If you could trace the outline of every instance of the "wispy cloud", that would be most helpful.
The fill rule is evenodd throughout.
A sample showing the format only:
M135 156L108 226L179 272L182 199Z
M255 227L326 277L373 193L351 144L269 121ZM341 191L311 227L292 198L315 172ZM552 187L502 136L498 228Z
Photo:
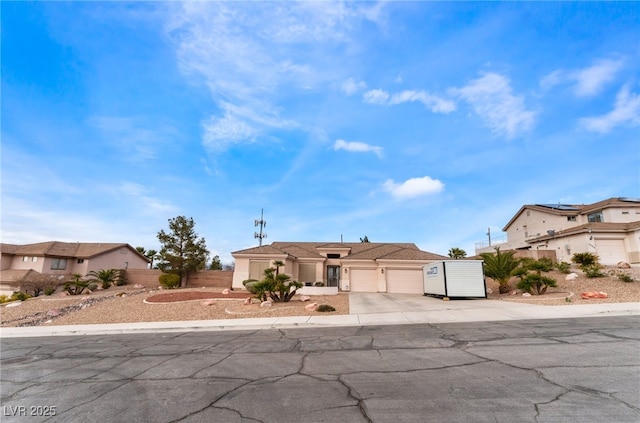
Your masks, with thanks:
M473 109L493 132L511 138L529 130L534 126L536 118L536 112L527 109L523 97L514 95L509 79L496 73L488 73L483 76L470 82L464 87L451 89L451 91L470 104Z
M422 196L435 194L444 190L444 185L440 180L431 178L428 175L420 178L412 178L398 184L391 179L386 180L383 185L383 189L398 199L407 199Z
M449 113L455 110L456 106L455 102L423 91L407 90L392 95L381 89L374 89L363 93L363 101L370 104L391 105L396 105L408 102L420 102L434 113Z
M203 122L203 144L214 151L219 152L235 144L252 141L259 134L286 127L302 127L304 123L292 124L280 105L282 98L297 91L304 92L337 77L337 70L331 66L332 55L320 53L338 44L349 44L352 30L363 20L382 20L381 8L358 4L314 2L256 3L247 8L245 4L230 2L188 2L174 6L172 16L166 26L167 32L176 45L178 62L184 74L197 84L202 83L207 86L220 111ZM343 88L348 92L359 89L359 82L353 81ZM308 45L313 45L313 54L309 52Z
M346 95L352 95L364 90L367 86L366 82L362 81L357 81L353 78L349 78L342 84L341 89Z
M382 157L383 148L378 146L373 146L362 142L352 141L350 142L339 139L334 142L334 151L343 150L351 152L371 152L375 154L380 158Z
M156 159L159 151L165 148L174 141L178 135L178 131L172 126L164 124L152 125L134 117L108 116L96 116L89 119L89 124L98 129L103 135L105 140L119 151L124 160L138 162Z
M581 124L588 130L593 132L606 133L610 132L615 127L627 124L631 126L636 126L640 125L640 97L637 93L630 92L629 86L624 86L617 94L613 110L606 114L594 117L589 117L580 119Z
M134 182L123 182L116 187L116 195L123 195L128 197L128 203L134 205L139 213L143 215L156 215L160 217L163 217L169 214L179 212L178 208L169 202L163 201L150 195L150 190L142 185Z
M615 76L624 64L622 60L603 59L596 62L592 65L585 68L574 70L556 70L546 76L541 80L540 85L543 89L549 89L557 85L565 83L572 83L574 94L578 97L588 97L598 94L606 85L614 80Z

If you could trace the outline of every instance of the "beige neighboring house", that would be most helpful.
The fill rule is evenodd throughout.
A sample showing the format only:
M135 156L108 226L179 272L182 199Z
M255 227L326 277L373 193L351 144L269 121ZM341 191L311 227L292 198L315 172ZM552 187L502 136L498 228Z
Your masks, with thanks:
M640 264L640 199L630 198L611 198L596 203L579 205L557 204L546 204L524 205L502 229L507 234L507 242L490 245L476 245L476 254L494 251L495 247L505 250L553 251L558 261L570 262L574 253L590 252L598 255L602 264L614 265L621 261L633 264Z
M252 279L262 280L265 268L271 267L274 261L278 260L284 263L283 271L294 279L308 286L320 283L328 287L336 287L341 291L404 293L424 294L422 265L449 258L436 254L422 251L414 243L334 243L312 242L275 242L271 244L238 251L231 253L235 260L235 267L232 286L236 289L243 289L243 280Z
M91 271L105 269L146 269L148 264L149 260L128 244L122 243L70 243L53 241L48 242L20 245L0 243L1 263L1 269L0 284L6 287L14 287L34 272L65 277L74 273L85 275Z

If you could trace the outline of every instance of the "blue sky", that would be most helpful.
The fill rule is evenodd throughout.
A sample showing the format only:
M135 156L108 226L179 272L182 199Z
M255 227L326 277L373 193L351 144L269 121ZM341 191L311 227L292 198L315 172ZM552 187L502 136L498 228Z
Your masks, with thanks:
M376 242L414 242L423 250L444 254L453 246L473 254L475 243L485 240L488 227L495 236L524 203L589 203L616 196L640 197L640 18L637 3L339 2L195 2L2 2L2 242L25 243L45 241L120 242L159 250L156 234L175 215L193 217L212 254L230 262L230 252L256 245L254 221L265 210L267 241L358 241L363 235Z

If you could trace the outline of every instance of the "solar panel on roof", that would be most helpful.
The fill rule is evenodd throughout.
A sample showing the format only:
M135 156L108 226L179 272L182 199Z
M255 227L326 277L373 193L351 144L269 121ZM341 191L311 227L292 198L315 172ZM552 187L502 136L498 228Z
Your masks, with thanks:
M561 204L538 204L538 206L540 206L559 210L572 211L577 211L580 210L571 205Z

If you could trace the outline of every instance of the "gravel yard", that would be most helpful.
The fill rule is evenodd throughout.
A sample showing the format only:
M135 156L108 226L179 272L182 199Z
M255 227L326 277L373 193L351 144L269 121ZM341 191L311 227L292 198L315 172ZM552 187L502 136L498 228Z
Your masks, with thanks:
M59 294L34 298L21 302L3 304L0 308L0 326L7 327L49 325L69 325L198 320L338 314L349 314L348 292L332 296L313 296L309 302L302 302L297 295L290 303L274 303L272 307L263 307L254 299L252 305L244 305L244 300L251 295L243 291L241 295L236 291L225 298L207 299L214 297L223 297L220 289L210 288L204 289L154 290L136 289L128 286L96 291L88 295L66 296ZM555 306L566 306L591 303L640 302L640 269L635 268L624 271L634 277L635 281L630 283L622 282L616 276L590 279L581 274L576 280L566 281L566 275L556 272L546 274L557 280L558 287L550 289L542 296L523 297L521 292L499 295L497 282L487 279L487 287L493 292L488 295L489 299ZM188 301L152 303L145 302L146 298L173 293L190 293L194 299ZM337 311L326 313L305 310L305 306L311 302L332 305ZM608 297L603 299L581 299L580 294L587 291L600 291L608 293ZM515 289L516 281L514 277L511 284Z
M52 325L101 324L116 323L173 321L295 316L349 314L347 293L330 296L313 296L309 302L301 302L299 296L294 297L289 303L275 303L270 307L263 307L254 299L252 305L244 305L245 299L251 296L246 292L238 298L222 298L209 301L205 297L225 297L220 295L221 289L210 288L204 289L152 290L134 289L130 287L113 287L107 290L97 291L88 295L72 296L41 296L16 303L20 305L3 304L1 308L1 327ZM161 294L194 292L195 300L164 303L145 303L145 299ZM319 304L328 304L334 307L337 311L329 312L306 311L305 306L313 302ZM213 294L208 296L202 293Z

